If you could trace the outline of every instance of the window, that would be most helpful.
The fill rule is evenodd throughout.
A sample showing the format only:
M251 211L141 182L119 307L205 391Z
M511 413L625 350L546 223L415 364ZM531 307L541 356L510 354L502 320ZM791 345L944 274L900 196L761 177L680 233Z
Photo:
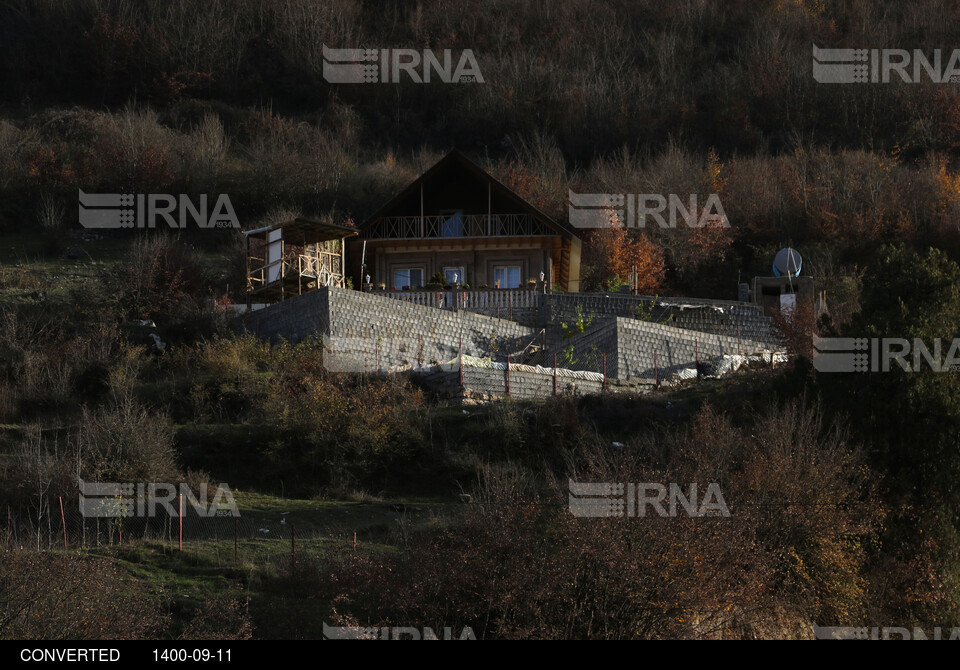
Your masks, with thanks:
M451 212L441 212L442 215L450 214L451 215L442 222L442 237L463 237L463 226L462 211L458 211Z
M494 266L494 285L500 288L520 288L520 266Z
M393 271L393 288L398 290L406 286L413 288L418 288L423 286L423 280L424 270L421 268L398 268Z
M446 284L453 284L457 282L462 284L466 282L465 268L461 267L444 267L443 269Z

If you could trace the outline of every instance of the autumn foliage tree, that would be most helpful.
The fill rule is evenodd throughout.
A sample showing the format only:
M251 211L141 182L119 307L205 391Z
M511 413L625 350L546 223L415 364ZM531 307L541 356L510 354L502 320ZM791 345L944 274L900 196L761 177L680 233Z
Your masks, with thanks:
M642 294L656 293L663 281L665 267L663 254L660 248L646 235L631 236L621 224L617 213L610 209L608 226L592 230L587 236L584 245L584 260L585 270L583 289L587 291L600 291L615 290L628 281L631 273L636 272L636 290Z

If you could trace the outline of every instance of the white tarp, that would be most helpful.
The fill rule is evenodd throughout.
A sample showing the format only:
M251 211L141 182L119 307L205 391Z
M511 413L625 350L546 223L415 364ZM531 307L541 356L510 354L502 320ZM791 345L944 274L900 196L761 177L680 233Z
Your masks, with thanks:
M721 376L737 371L745 364L751 362L759 362L768 364L772 363L785 363L788 361L786 352L779 352L764 351L743 355L724 355L717 362L715 370L715 376Z
M726 308L718 305L700 304L679 303L673 302L659 302L658 305L664 307L678 308L682 311L689 309L712 309L720 313L724 313Z
M485 369L506 370L506 363L493 361L489 358L481 358L465 355L462 357L463 367L481 368ZM600 373L589 371L578 371L561 368L556 368L556 373L558 377L597 381L602 383L604 376ZM524 364L510 363L511 371L525 372L538 374L553 375L555 369L551 367L533 366ZM460 357L456 357L433 368L448 371L459 370Z

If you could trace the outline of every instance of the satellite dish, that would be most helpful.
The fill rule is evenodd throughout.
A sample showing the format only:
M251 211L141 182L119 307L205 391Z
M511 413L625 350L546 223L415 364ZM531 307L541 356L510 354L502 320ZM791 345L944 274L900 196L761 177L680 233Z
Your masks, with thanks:
M775 276L779 277L783 276L794 277L798 276L802 268L802 259L799 253L793 249L788 247L780 250L776 255L773 262L773 271Z

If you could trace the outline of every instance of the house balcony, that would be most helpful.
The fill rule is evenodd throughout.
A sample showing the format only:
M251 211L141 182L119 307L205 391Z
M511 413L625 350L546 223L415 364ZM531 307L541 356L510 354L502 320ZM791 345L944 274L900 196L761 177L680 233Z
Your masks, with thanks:
M382 217L362 231L361 237L367 239L400 239L465 238L556 235L556 231L551 230L542 222L530 214L520 213L516 214L504 214L399 216Z

